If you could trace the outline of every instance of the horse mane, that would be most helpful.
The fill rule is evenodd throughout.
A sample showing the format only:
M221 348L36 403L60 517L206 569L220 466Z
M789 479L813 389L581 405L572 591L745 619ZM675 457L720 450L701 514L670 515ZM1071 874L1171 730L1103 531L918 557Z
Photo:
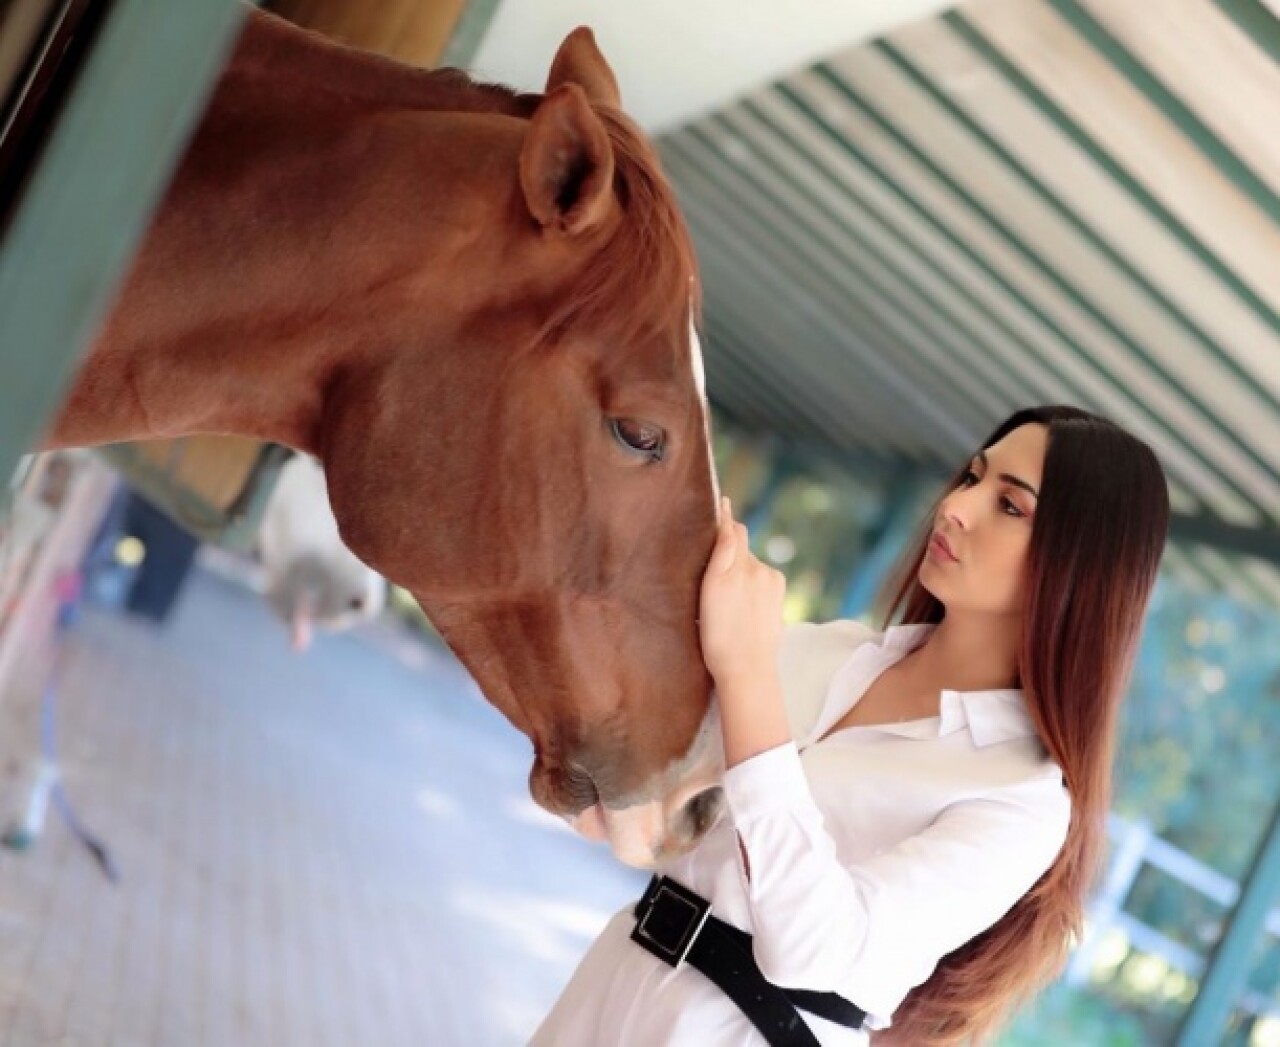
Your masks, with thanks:
M348 45L275 14L255 8L248 13L245 27L226 70L230 75L290 82L307 93L347 105L381 105L393 96L401 105L440 110L493 113L528 119L543 96L518 92L506 86L474 81L465 71L450 67L425 69L380 53Z
M507 85L477 81L467 71L452 67L440 67L422 71L423 78L443 91L454 92L459 99L469 97L470 104L458 106L469 111L487 112L515 116L527 119L543 98L542 94L519 92Z
M656 152L634 122L622 112L605 106L593 106L610 139L615 159L614 189L621 207L627 213L589 263L569 301L551 317L545 329L548 335L581 325L618 340L644 339L700 321L702 300L694 246L674 192L662 169Z

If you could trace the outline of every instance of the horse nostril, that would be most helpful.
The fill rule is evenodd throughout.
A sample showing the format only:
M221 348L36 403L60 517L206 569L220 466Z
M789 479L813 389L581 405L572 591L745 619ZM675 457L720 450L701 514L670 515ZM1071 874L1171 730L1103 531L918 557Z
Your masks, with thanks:
M687 827L690 838L696 840L701 838L711 827L719 817L724 807L724 793L721 787L717 786L706 789L692 797L682 810L682 816Z
M572 766L549 762L541 756L537 756L530 771L529 783L530 793L535 803L549 811L558 814L577 814L596 803L598 799L595 784L591 777Z

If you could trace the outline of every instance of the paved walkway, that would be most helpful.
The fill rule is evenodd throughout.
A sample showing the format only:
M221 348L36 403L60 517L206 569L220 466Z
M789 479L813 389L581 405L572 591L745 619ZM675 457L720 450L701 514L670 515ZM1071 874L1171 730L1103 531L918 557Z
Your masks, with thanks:
M202 572L192 582L173 621L164 630L97 612L86 614L67 640L59 704L60 743L68 787L82 819L108 843L123 876L113 887L54 815L36 848L22 856L0 850L0 1044L195 1047L320 1047L324 1045L502 1045L523 1043L608 915L636 893L645 880L537 809L526 797L529 744L486 705L454 662L387 629L322 639L305 658L290 653L285 634L250 592Z

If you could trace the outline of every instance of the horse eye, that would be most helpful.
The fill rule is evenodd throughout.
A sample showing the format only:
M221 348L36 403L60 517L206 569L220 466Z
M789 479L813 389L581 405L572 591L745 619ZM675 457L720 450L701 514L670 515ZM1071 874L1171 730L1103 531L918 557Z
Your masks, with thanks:
M665 433L659 426L630 419L613 419L611 423L614 435L623 446L630 451L644 455L655 461L663 457L665 441Z

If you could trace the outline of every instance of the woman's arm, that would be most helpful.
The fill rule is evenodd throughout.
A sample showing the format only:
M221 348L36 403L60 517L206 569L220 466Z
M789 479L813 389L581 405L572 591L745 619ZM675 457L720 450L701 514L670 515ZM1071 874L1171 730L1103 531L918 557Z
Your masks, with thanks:
M734 767L753 757L792 740L777 674L774 670L763 674L759 679L722 686L717 683L717 693L721 706L721 725L724 743L726 769Z
M951 803L926 829L855 863L844 863L813 799L795 746L788 743L728 770L724 788L740 844L756 961L767 978L782 986L837 992L873 1014L888 1015L909 989L927 978L937 961L992 925L1014 905L1051 865L1065 839L1071 805L1058 777L1052 774L991 790L987 795Z
M720 708L726 767L733 767L751 757L792 740L786 713L778 671L778 653L782 632L782 602L786 584L784 575L758 561L750 552L746 527L734 520L729 499L722 499L719 534L702 583L700 618L701 641L704 659L714 680Z

